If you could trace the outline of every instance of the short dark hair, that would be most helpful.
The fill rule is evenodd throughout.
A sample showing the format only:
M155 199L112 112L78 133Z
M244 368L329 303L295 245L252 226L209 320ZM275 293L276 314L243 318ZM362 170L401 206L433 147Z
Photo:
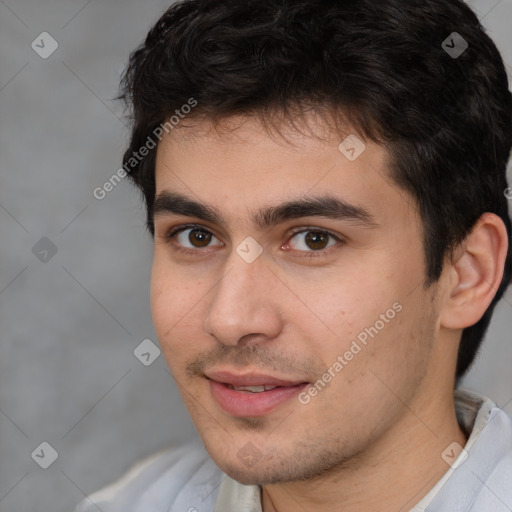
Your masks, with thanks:
M512 143L512 100L504 65L498 50L471 9L460 0L186 0L173 4L153 27L142 45L132 53L121 82L120 96L132 110L132 137L122 164L143 194L147 209L147 227L154 237L152 210L155 198L155 150L139 161L132 157L167 119L193 98L197 105L188 118L204 117L214 123L232 116L254 116L273 125L299 118L314 109L328 120L345 120L362 137L384 145L392 157L391 178L415 199L423 221L426 276L425 288L439 279L445 260L456 245L464 240L482 213L493 212L504 221L510 241L511 223L508 215L506 169ZM463 330L456 369L457 380L465 373L473 361L490 322L493 310L510 282L512 273L512 252L509 247L501 286L488 309L478 323ZM469 47L459 56L445 50L452 48L464 49L464 40Z

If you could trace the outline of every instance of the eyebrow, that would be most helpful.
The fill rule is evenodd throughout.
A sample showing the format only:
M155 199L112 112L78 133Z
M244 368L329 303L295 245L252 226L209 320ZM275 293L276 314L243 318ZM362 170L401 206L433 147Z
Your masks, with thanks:
M252 219L253 224L262 230L286 221L310 216L321 217L337 220L347 220L354 221L368 228L377 228L378 224L373 217L365 208L351 204L338 197L330 195L323 195L287 201L276 206L263 207L255 213ZM226 219L218 210L211 206L196 201L182 194L163 191L156 198L151 211L153 221L154 218L171 214L196 217L216 225L227 226Z

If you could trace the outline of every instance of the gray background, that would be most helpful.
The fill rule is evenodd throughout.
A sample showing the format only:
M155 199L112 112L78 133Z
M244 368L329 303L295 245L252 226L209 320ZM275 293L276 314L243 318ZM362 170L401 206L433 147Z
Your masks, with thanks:
M117 171L128 136L119 105L112 101L129 52L139 44L154 21L170 4L169 0L38 0L0 0L0 333L0 512L71 511L82 497L116 478L138 459L164 447L192 439L197 435L161 356L147 368L132 353L146 337L156 342L149 307L149 283L152 251L151 240L144 228L144 212L139 194L124 180L100 202L92 193ZM488 395L512 414L512 294L511 290L499 305L481 357L465 381L465 386ZM477 0L470 2L500 49L512 77L512 0ZM30 456L42 441L48 441L60 455L51 467L42 470ZM30 45L45 30L58 41L59 47L48 59L42 59ZM45 264L31 250L42 237L48 237L58 250Z

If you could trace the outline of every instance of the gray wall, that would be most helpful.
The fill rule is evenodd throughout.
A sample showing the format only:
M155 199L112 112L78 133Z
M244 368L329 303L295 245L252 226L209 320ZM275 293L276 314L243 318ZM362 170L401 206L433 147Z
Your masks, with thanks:
M117 477L139 458L174 443L181 443L197 435L161 357L146 367L132 353L144 338L156 341L149 308L149 282L152 250L151 241L144 229L144 213L139 195L123 181L101 201L94 198L92 192L117 171L128 135L119 105L110 100L116 95L119 76L129 54L168 5L170 0L66 0L0 0L0 270L0 512L70 511L82 497ZM511 291L500 305L480 359L465 381L465 386L485 393L512 412L512 347L511 339L512 295ZM503 53L506 63L512 63L512 0L481 0L472 2ZM52 41L38 35L48 31L60 46L45 60L30 47L33 40L39 53L50 52ZM37 465L51 462L51 451L41 443L46 441L59 453L56 461L46 470Z

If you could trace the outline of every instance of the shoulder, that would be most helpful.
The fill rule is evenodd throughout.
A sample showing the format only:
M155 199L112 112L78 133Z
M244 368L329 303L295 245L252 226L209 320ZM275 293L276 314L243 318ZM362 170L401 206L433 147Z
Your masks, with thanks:
M197 510L213 510L219 484L224 476L221 470L217 467L200 442L194 442L183 446L169 449L158 453L138 463L116 482L84 499L79 505L75 512L97 512L98 508L105 512L172 512L176 511L187 512Z
M508 511L512 509L512 420L504 410L494 407L489 417L488 426L488 435L478 448L482 451L479 468L471 475L481 483L480 490L470 510L480 511L489 510L495 512Z
M510 512L512 508L512 422L510 417L489 398L466 390L458 390L455 395L457 414L461 426L470 434L464 448L440 481L417 505L413 510L424 511L450 511L457 510L471 512Z

